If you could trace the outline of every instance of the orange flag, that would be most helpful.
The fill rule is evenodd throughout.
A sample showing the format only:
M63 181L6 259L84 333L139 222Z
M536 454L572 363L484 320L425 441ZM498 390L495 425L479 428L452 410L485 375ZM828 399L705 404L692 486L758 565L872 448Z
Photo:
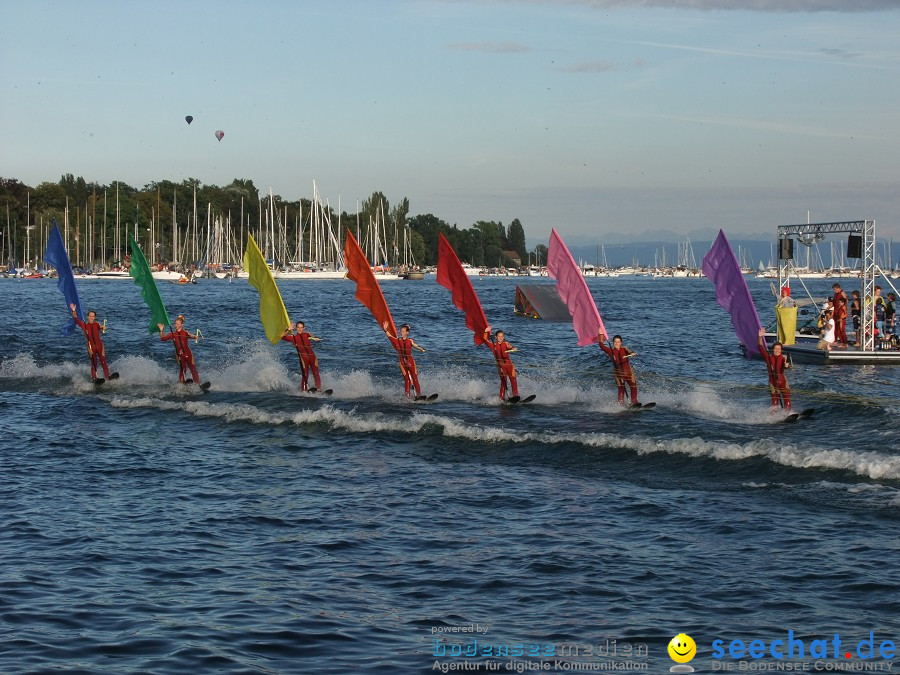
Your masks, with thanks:
M437 282L452 292L452 298L454 305L465 313L466 326L474 332L474 341L477 346L484 343L484 333L488 325L482 306L470 280L462 266L456 254L448 240L444 237L443 233L439 233L437 277Z
M344 258L348 269L347 277L356 282L357 288L355 298L369 309L381 328L387 322L390 335L397 335L396 327L382 292L369 263L355 238L348 228L344 249Z

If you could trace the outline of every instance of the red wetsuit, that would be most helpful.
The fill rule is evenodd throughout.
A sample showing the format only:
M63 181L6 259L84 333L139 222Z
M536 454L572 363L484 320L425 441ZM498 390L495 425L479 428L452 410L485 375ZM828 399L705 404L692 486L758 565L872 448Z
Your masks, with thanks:
M196 369L193 355L188 344L190 339L188 331L182 328L160 336L162 341L174 341L176 355L179 365L179 382L185 382L185 371L189 369L193 378L193 381L199 384L200 380Z
M388 335L389 339L398 353L398 357L400 369L404 376L405 386L405 392L408 398L410 395L411 387L414 387L417 396L421 396L421 391L418 379L417 367L412 355L413 341L409 338L401 338Z
M518 397L517 377L515 368L509 356L509 352L513 347L506 341L500 343L490 340L487 334L485 344L490 348L496 359L498 373L500 380L500 391L499 393L501 400L506 400L507 386L507 378L509 380L513 397Z
M759 350L766 363L768 372L772 406L774 407L779 405L786 410L791 410L791 405L790 390L785 375L785 371L787 367L787 361L784 355L775 356L769 353L763 342L763 338L761 336L758 341Z
M834 301L834 305L833 318L835 322L835 334L836 342L842 344L846 345L848 342L846 331L847 309L846 298L843 293L839 296L835 296Z
M632 351L623 346L618 348L612 348L599 341L599 346L610 358L614 367L613 371L614 377L618 390L618 400L620 404L624 404L625 394L626 390L625 385L628 384L630 390L631 404L638 404L638 395L636 379L628 358Z
M301 333L283 335L282 340L292 343L296 348L300 361L302 377L301 380L301 391L308 391L308 380L310 369L312 372L316 389L321 389L321 385L320 376L318 368L317 358L312 347L309 333L305 331Z
M91 360L91 376L93 380L97 380L97 362L99 361L106 379L109 379L109 371L105 356L105 348L102 341L101 336L102 327L96 321L87 323L73 315L74 321L83 331L87 339L88 352Z

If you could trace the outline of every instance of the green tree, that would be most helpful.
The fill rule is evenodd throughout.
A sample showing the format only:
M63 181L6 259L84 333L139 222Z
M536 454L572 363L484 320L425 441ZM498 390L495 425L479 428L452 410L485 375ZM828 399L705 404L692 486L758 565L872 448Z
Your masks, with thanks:
M410 239L410 245L413 258L417 264L422 265L426 257L425 243L423 237L416 231L411 229L407 229Z
M514 219L509 226L507 236L509 250L513 250L518 253L523 265L527 264L528 258L527 251L524 228L518 219Z
M60 216L65 208L67 196L64 189L58 184L45 181L38 185L31 194L31 208L33 212L47 216L51 214L56 216Z
M70 172L62 176L59 183L72 203L79 205L83 205L87 199L90 191L84 179L80 175L77 179Z
M457 255L461 255L457 247L456 235L451 233L459 233L444 221L432 214L421 214L408 219L408 223L412 230L423 238L424 252L422 259L417 258L420 264L433 265L437 263L438 235L442 231L457 251Z
M490 221L477 221L473 227L481 232L482 237L481 241L485 249L485 253L488 254L488 247L495 247L501 250L505 245L505 232L501 223ZM490 256L487 257L490 265Z
M504 264L501 258L501 250L499 246L495 244L489 244L483 247L485 263L484 264L490 267L493 267Z

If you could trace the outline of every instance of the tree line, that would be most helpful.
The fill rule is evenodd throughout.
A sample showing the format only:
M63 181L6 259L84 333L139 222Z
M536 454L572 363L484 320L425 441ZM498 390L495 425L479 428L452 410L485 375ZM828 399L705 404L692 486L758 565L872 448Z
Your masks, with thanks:
M243 227L254 233L270 209L276 213L288 241L295 242L299 235L308 245L313 204L307 197L292 201L278 195L261 193L251 179L235 179L226 186L204 184L194 177L178 182L163 179L138 188L121 181L104 185L65 173L58 182L45 181L33 187L11 178L0 178L0 217L6 220L0 231L0 259L11 265L24 262L27 241L31 242L29 258L33 261L42 257L42 251L37 249L40 231L46 232L55 220L61 227L68 216L68 247L74 264L113 264L115 256L112 246L117 228L122 230L121 238L127 242L127 233L139 232L139 243L154 242L156 262L171 260L173 219L183 236L194 215L195 194L199 221L206 223L207 213L228 223L236 240ZM408 247L417 265L427 266L437 264L438 234L444 233L462 261L478 267L515 267L529 264L523 225L516 218L507 226L497 221L478 221L463 229L430 213L409 216L409 200L405 197L392 206L384 194L376 191L360 205L359 213L335 212L328 204L319 207L335 228L338 222L365 237L376 226L386 234L385 250L389 259L369 262L396 265ZM334 232L343 243L344 232ZM538 255L545 253L545 247L539 247Z

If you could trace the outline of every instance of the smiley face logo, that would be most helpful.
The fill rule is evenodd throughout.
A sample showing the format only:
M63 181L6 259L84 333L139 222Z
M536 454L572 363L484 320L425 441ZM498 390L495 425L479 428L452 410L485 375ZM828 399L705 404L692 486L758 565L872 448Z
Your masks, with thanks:
M693 639L689 635L680 633L671 639L668 645L668 653L671 659L677 663L684 664L692 660L696 654L696 645Z

